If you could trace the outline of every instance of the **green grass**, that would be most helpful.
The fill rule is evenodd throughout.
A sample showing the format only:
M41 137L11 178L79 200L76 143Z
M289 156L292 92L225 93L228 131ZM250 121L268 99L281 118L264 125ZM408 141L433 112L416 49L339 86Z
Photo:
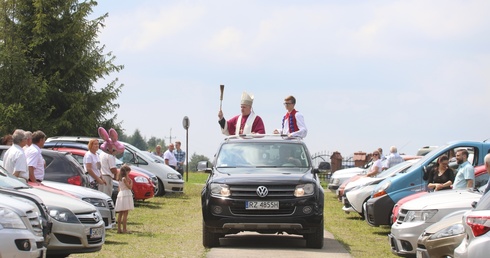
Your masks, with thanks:
M135 203L135 210L130 211L128 218L128 228L133 234L117 234L116 229L106 230L106 241L100 252L84 254L73 254L69 257L143 257L147 258L156 257L206 257L207 250L202 246L202 221L200 199L200 193L208 175L204 173L189 173L189 181L185 183L185 194L170 194L163 197L156 197L146 201ZM335 236L355 258L370 257L397 257L391 254L387 237L390 227L371 227L356 214L345 214L341 209L342 205L330 191L325 190L325 228Z
M387 226L373 227L369 226L357 213L346 214L342 209L342 203L338 201L337 196L329 190L325 190L325 218L326 230L333 234L338 241L350 252L353 257L358 258L385 257L399 257L391 253L391 249L387 236L390 232L391 227Z

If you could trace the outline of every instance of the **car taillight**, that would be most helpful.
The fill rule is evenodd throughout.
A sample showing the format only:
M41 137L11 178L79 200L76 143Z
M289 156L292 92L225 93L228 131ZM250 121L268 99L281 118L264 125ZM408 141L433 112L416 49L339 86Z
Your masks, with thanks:
M76 176L68 178L68 183L71 184L75 185L80 186L82 185L82 181L81 176Z
M467 217L466 221L468 225L472 230L474 236L477 237L485 234L490 231L490 216L471 216L471 215Z

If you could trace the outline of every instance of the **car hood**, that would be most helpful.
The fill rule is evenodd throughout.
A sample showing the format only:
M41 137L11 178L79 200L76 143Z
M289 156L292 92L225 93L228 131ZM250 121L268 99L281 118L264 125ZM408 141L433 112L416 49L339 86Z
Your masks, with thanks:
M462 224L462 218L464 214L467 210L463 210L452 214L452 216L448 215L440 220L440 221L433 224L425 229L425 233L433 234L439 231L452 225L459 224L457 223Z
M71 194L80 199L87 197L90 198L104 199L105 200L109 199L110 197L106 195L106 194L96 190L80 186L75 185L56 182L45 180L41 183L47 186L67 192Z
M359 179L348 183L345 188L346 190L349 189L359 186L366 185L368 185L381 182L384 178L362 177L364 178L359 178Z
M286 184L284 183L296 184L310 182L314 181L311 173L290 173L286 172L280 173L236 173L236 170L233 174L219 173L215 173L213 177L213 183L234 184L272 184L270 185L279 184Z
M32 194L36 195L44 202L47 207L54 206L66 208L70 210L74 213L84 213L95 212L96 210L93 205L79 199L56 194L44 190L33 188L23 189L20 191L28 192Z
M354 168L349 168L335 171L332 175L332 178L343 177L347 177L350 175L354 175L362 173L365 169L357 167L352 167Z
M449 208L454 209L459 207L471 209L471 202L476 201L481 197L481 193L475 192L471 192L467 190L443 190L436 192L430 193L409 201L402 205L401 209L410 210L438 209L444 209Z

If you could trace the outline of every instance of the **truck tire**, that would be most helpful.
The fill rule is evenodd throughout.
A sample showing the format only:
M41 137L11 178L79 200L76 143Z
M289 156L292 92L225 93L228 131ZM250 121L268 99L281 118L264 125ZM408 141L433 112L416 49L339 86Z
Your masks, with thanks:
M314 233L308 234L306 236L306 245L308 248L312 248L319 249L323 248L324 242L324 236L323 219L322 222L316 229Z
M203 246L207 248L218 247L220 246L219 237L220 239L220 234L210 232L205 225L204 220L202 223L203 242Z

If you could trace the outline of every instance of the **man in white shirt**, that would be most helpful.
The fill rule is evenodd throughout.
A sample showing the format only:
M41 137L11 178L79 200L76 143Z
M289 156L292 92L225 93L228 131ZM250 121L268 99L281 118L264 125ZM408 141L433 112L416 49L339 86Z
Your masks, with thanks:
M113 187L113 180L116 178L117 170L115 159L115 155L114 150L108 150L108 152L101 152L100 155L101 169L101 173L103 178L106 183L105 185L99 185L99 191L103 192L110 196L112 195Z
M11 147L5 152L3 160L3 165L6 170L13 175L20 178L23 178L28 181L30 177L27 168L27 162L25 154L23 148L27 142L27 138L25 135L25 131L21 129L16 129L12 135L13 139L13 143Z
M172 143L170 143L167 150L164 153L163 157L165 161L165 164L169 166L175 170L176 168L177 163L177 159L175 157L173 152L174 148L174 144Z
M41 148L43 148L46 139L46 135L41 131L35 131L32 135L32 143L25 151L29 173L29 180L33 182L40 182L44 179L45 171L45 162L42 156L41 152Z

